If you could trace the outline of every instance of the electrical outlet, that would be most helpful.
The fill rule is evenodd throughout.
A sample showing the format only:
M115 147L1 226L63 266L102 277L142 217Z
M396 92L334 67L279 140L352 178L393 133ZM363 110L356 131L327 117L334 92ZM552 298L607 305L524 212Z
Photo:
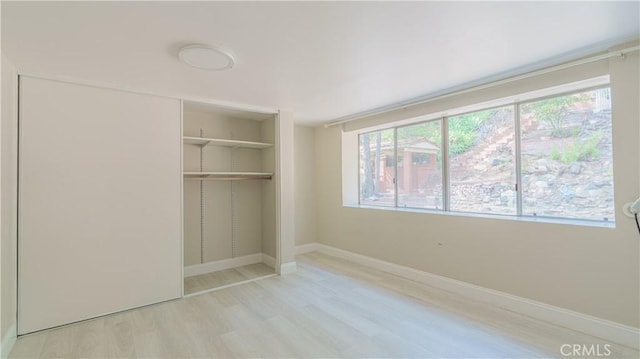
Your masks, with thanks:
M623 206L623 212L626 216L630 217L634 217L635 214L640 214L640 199L639 197L636 201L627 203Z

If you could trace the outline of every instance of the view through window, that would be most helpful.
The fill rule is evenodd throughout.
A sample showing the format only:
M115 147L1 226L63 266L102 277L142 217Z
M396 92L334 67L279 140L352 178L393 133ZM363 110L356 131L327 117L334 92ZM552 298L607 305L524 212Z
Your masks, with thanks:
M368 205L493 214L578 219L600 221L614 221L611 95L609 87L604 87L529 101L496 108L488 108L473 112L425 122L360 134L359 138L360 188L359 198L360 204Z
M449 139L450 209L454 211L505 214L516 214L515 167L515 134L513 106L486 110L448 118Z
M603 88L521 104L520 108L522 152L522 211L524 215L574 218L598 220L613 220L615 212L613 190L612 129L610 88Z
M398 183L398 206L403 207L438 209L443 209L442 166L442 155L441 150L442 132L440 120L409 126L401 127L397 129Z

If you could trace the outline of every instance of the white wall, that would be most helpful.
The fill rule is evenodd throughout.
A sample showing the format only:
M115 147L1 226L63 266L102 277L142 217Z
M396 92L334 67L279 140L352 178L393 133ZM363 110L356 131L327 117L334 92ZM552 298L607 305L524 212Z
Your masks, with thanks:
M297 125L294 128L294 153L295 213L295 245L301 245L316 242L316 234L317 230L316 221L316 204L315 139L314 128Z
M342 207L341 130L339 126L328 128L316 128L316 159L318 222L318 242L375 258L557 306L635 327L639 327L639 238L633 221L622 214L621 205L639 196L640 171L639 122L639 56L635 52L624 59L614 59L511 85L405 109L349 124L346 129L353 129L476 103L513 94L514 90L526 91L564 81L574 81L583 76L594 76L610 73L613 102L614 169L615 179L616 229L570 225L470 217L440 214L428 214Z
M280 242L280 251L278 259L280 263L279 274L284 274L295 271L296 267L295 260L295 209L294 196L295 192L294 173L294 128L293 113L286 111L280 111L278 115L276 138L278 145L278 149L276 165L276 181L278 181L277 195L279 203L277 204L278 210L277 222L279 222L278 234Z
M0 189L1 208L0 235L0 266L1 276L0 299L0 338L2 342L2 358L6 357L12 341L16 335L16 281L17 197L17 69L2 55L2 93L2 99L1 126L0 130L1 136L0 142L1 146Z
M262 181L262 252L274 258L277 258L277 220L278 216L276 212L277 206L276 190L277 186L275 179L270 181ZM276 119L273 117L268 119L263 120L261 126L261 142L270 143L276 143ZM276 145L262 150L262 170L266 172L271 172L276 173Z

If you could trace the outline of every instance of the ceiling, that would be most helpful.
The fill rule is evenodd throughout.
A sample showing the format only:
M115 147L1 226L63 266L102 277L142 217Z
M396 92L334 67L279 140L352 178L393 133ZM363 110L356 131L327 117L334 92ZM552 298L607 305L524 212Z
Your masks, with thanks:
M149 92L293 111L297 123L315 125L357 113L475 82L521 72L605 49L611 45L639 38L639 2L71 2L2 2L2 53L22 72L97 82ZM188 42L221 45L235 52L237 63L233 69L221 72L209 72L188 67L177 60L177 50Z

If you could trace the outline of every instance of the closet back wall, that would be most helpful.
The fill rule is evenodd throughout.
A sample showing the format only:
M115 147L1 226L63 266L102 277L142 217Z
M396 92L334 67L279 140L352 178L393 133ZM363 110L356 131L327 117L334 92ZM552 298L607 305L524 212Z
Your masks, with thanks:
M262 181L210 181L184 180L184 213L185 227L184 246L185 266L189 266L258 253L262 253ZM216 171L229 172L233 171L252 172L262 169L262 157L259 149L208 146L184 145L184 172L212 172ZM234 118L209 112L190 111L185 109L183 117L184 136L232 139L258 142L262 141L261 122L248 119ZM236 227L232 235L232 226Z

